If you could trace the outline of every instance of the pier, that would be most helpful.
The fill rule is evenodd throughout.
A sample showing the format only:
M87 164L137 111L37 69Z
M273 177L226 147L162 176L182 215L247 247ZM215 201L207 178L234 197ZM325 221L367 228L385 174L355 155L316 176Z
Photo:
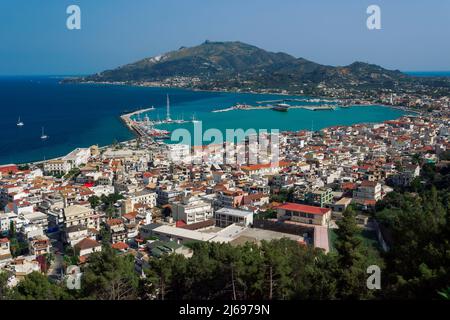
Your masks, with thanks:
M152 107L144 109L137 110L133 112L127 113L122 116L125 116L132 117L132 116L141 114L146 112L155 110L155 109L152 105Z
M271 109L275 106L271 105L256 106L246 105L236 105L238 106L234 106L222 109L213 110L212 112L215 113L226 112L236 110L262 110ZM326 110L335 110L337 106L333 105L323 104L325 105L293 105L288 107L288 109L303 109L311 111ZM275 101L279 101L281 100L277 100Z
M142 113L154 110L154 106L150 108L144 109L139 110L129 113L121 115L120 118L129 129L137 134L137 136L141 137L145 136L145 133L135 121L130 118L134 115L137 115Z
M326 102L324 103L338 102L335 100L324 99L316 98L288 98L284 99L273 100L259 101L255 102L258 104L272 104L290 102Z

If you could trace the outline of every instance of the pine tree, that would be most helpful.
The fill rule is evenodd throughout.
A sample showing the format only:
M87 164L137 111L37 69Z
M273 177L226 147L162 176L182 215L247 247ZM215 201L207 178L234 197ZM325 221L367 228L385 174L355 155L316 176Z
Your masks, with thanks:
M366 285L366 270L367 266L364 266L364 258L361 249L361 241L357 236L360 230L356 222L356 214L350 206L343 214L343 219L337 222L339 229L337 229L337 239L335 245L338 254L337 259L338 266L337 273L337 297L343 299L363 299L368 297L368 291Z

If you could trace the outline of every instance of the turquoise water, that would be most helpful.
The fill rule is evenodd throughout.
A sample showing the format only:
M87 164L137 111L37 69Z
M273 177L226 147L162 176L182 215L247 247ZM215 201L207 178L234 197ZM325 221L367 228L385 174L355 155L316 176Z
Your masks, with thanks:
M277 112L270 110L236 111L212 114L212 110L228 107L237 103L255 104L256 101L286 98L286 96L206 92L200 92L178 89L132 87L128 86L59 84L60 79L52 77L0 77L0 125L2 132L0 139L0 164L11 163L22 163L53 158L63 155L78 147L87 147L93 144L106 145L116 141L124 141L134 137L118 118L122 112L155 106L156 110L148 113L150 118L156 119L158 114L162 120L165 116L166 94L171 96L171 111L173 119L181 118L188 119L194 114L197 119L201 120L204 128L216 128L220 130L241 128L293 130L309 129L313 126L315 130L334 125L347 125L363 122L377 122L397 118L402 115L402 111L379 106L367 107L355 107L333 111L312 111L293 109L286 113ZM180 127L192 130L194 126L190 123L181 125L176 124L163 126L171 131ZM45 127L45 132L50 138L44 141L40 139L41 127ZM19 115L26 126L20 127L16 126Z
M219 97L214 97L195 101L176 103L171 110L172 119L180 119L189 120L195 110L195 118L201 121L203 131L210 129L219 129L222 133L225 141L226 129L253 129L258 132L263 129L269 132L274 129L282 131L295 131L303 129L310 130L319 130L323 128L338 125L351 125L357 123L372 123L395 119L403 115L403 111L383 106L355 106L347 108L338 108L334 110L327 110L313 111L302 109L291 109L287 112L279 112L268 109L260 110L236 110L225 112L213 113L212 110L229 107L238 102L256 105L256 101L274 99L274 96L245 94L223 94ZM171 132L179 128L187 129L193 138L194 134L194 123L179 124L172 123L157 126L158 128L167 130ZM146 113L151 120L164 119L164 111L151 111ZM322 103L288 102L292 105L319 105ZM179 141L166 140L167 143L174 143ZM290 98L285 96L278 96L275 98Z

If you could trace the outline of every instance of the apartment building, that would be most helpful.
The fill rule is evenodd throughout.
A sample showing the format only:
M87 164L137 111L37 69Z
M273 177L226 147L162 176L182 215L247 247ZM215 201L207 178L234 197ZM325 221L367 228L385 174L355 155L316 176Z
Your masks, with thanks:
M111 237L111 241L113 244L119 242L126 241L127 237L128 234L123 220L119 218L115 218L117 219L109 219L106 223L106 227L107 229L110 233Z
M37 255L35 256L44 255L50 253L50 241L48 237L44 235L40 235L33 238L29 240L29 251L31 255Z
M172 215L175 220L183 220L187 224L191 224L207 220L213 217L213 211L211 203L203 200L195 196L185 196L181 201L172 203Z
M368 201L375 201L375 202L381 199L382 197L382 188L380 183L375 181L363 181L354 192L353 195L354 201L358 203L364 203Z
M65 228L76 225L83 225L89 228L99 229L99 222L100 218L99 215L95 214L94 210L90 208L84 206L76 205L72 205L67 207L63 209L64 219L64 224Z
M181 191L175 190L162 189L158 189L157 194L157 203L160 205L164 205L169 204L169 203L174 201L181 193Z
M55 159L57 160L51 160L44 163L44 173L47 174L65 174L69 172L72 168L72 164L68 161L60 159Z
M306 196L306 200L309 204L316 205L321 207L325 207L327 204L331 204L333 200L333 196L332 189L330 188L319 188L319 189L312 191L308 192Z
M218 193L218 199L222 206L227 207L238 207L242 204L244 196L247 194L241 190L225 190Z
M154 192L149 190L142 190L132 194L129 198L133 207L136 204L143 204L148 206L152 208L156 206L157 204L157 193Z

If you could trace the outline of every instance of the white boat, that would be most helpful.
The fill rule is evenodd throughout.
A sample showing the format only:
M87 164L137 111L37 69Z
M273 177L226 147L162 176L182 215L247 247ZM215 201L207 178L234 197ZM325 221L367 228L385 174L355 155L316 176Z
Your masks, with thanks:
M40 139L41 138L43 140L47 139L48 137L44 132L44 127L42 127L42 131Z
M17 123L18 128L19 127L24 126L24 123L20 120L20 116Z

